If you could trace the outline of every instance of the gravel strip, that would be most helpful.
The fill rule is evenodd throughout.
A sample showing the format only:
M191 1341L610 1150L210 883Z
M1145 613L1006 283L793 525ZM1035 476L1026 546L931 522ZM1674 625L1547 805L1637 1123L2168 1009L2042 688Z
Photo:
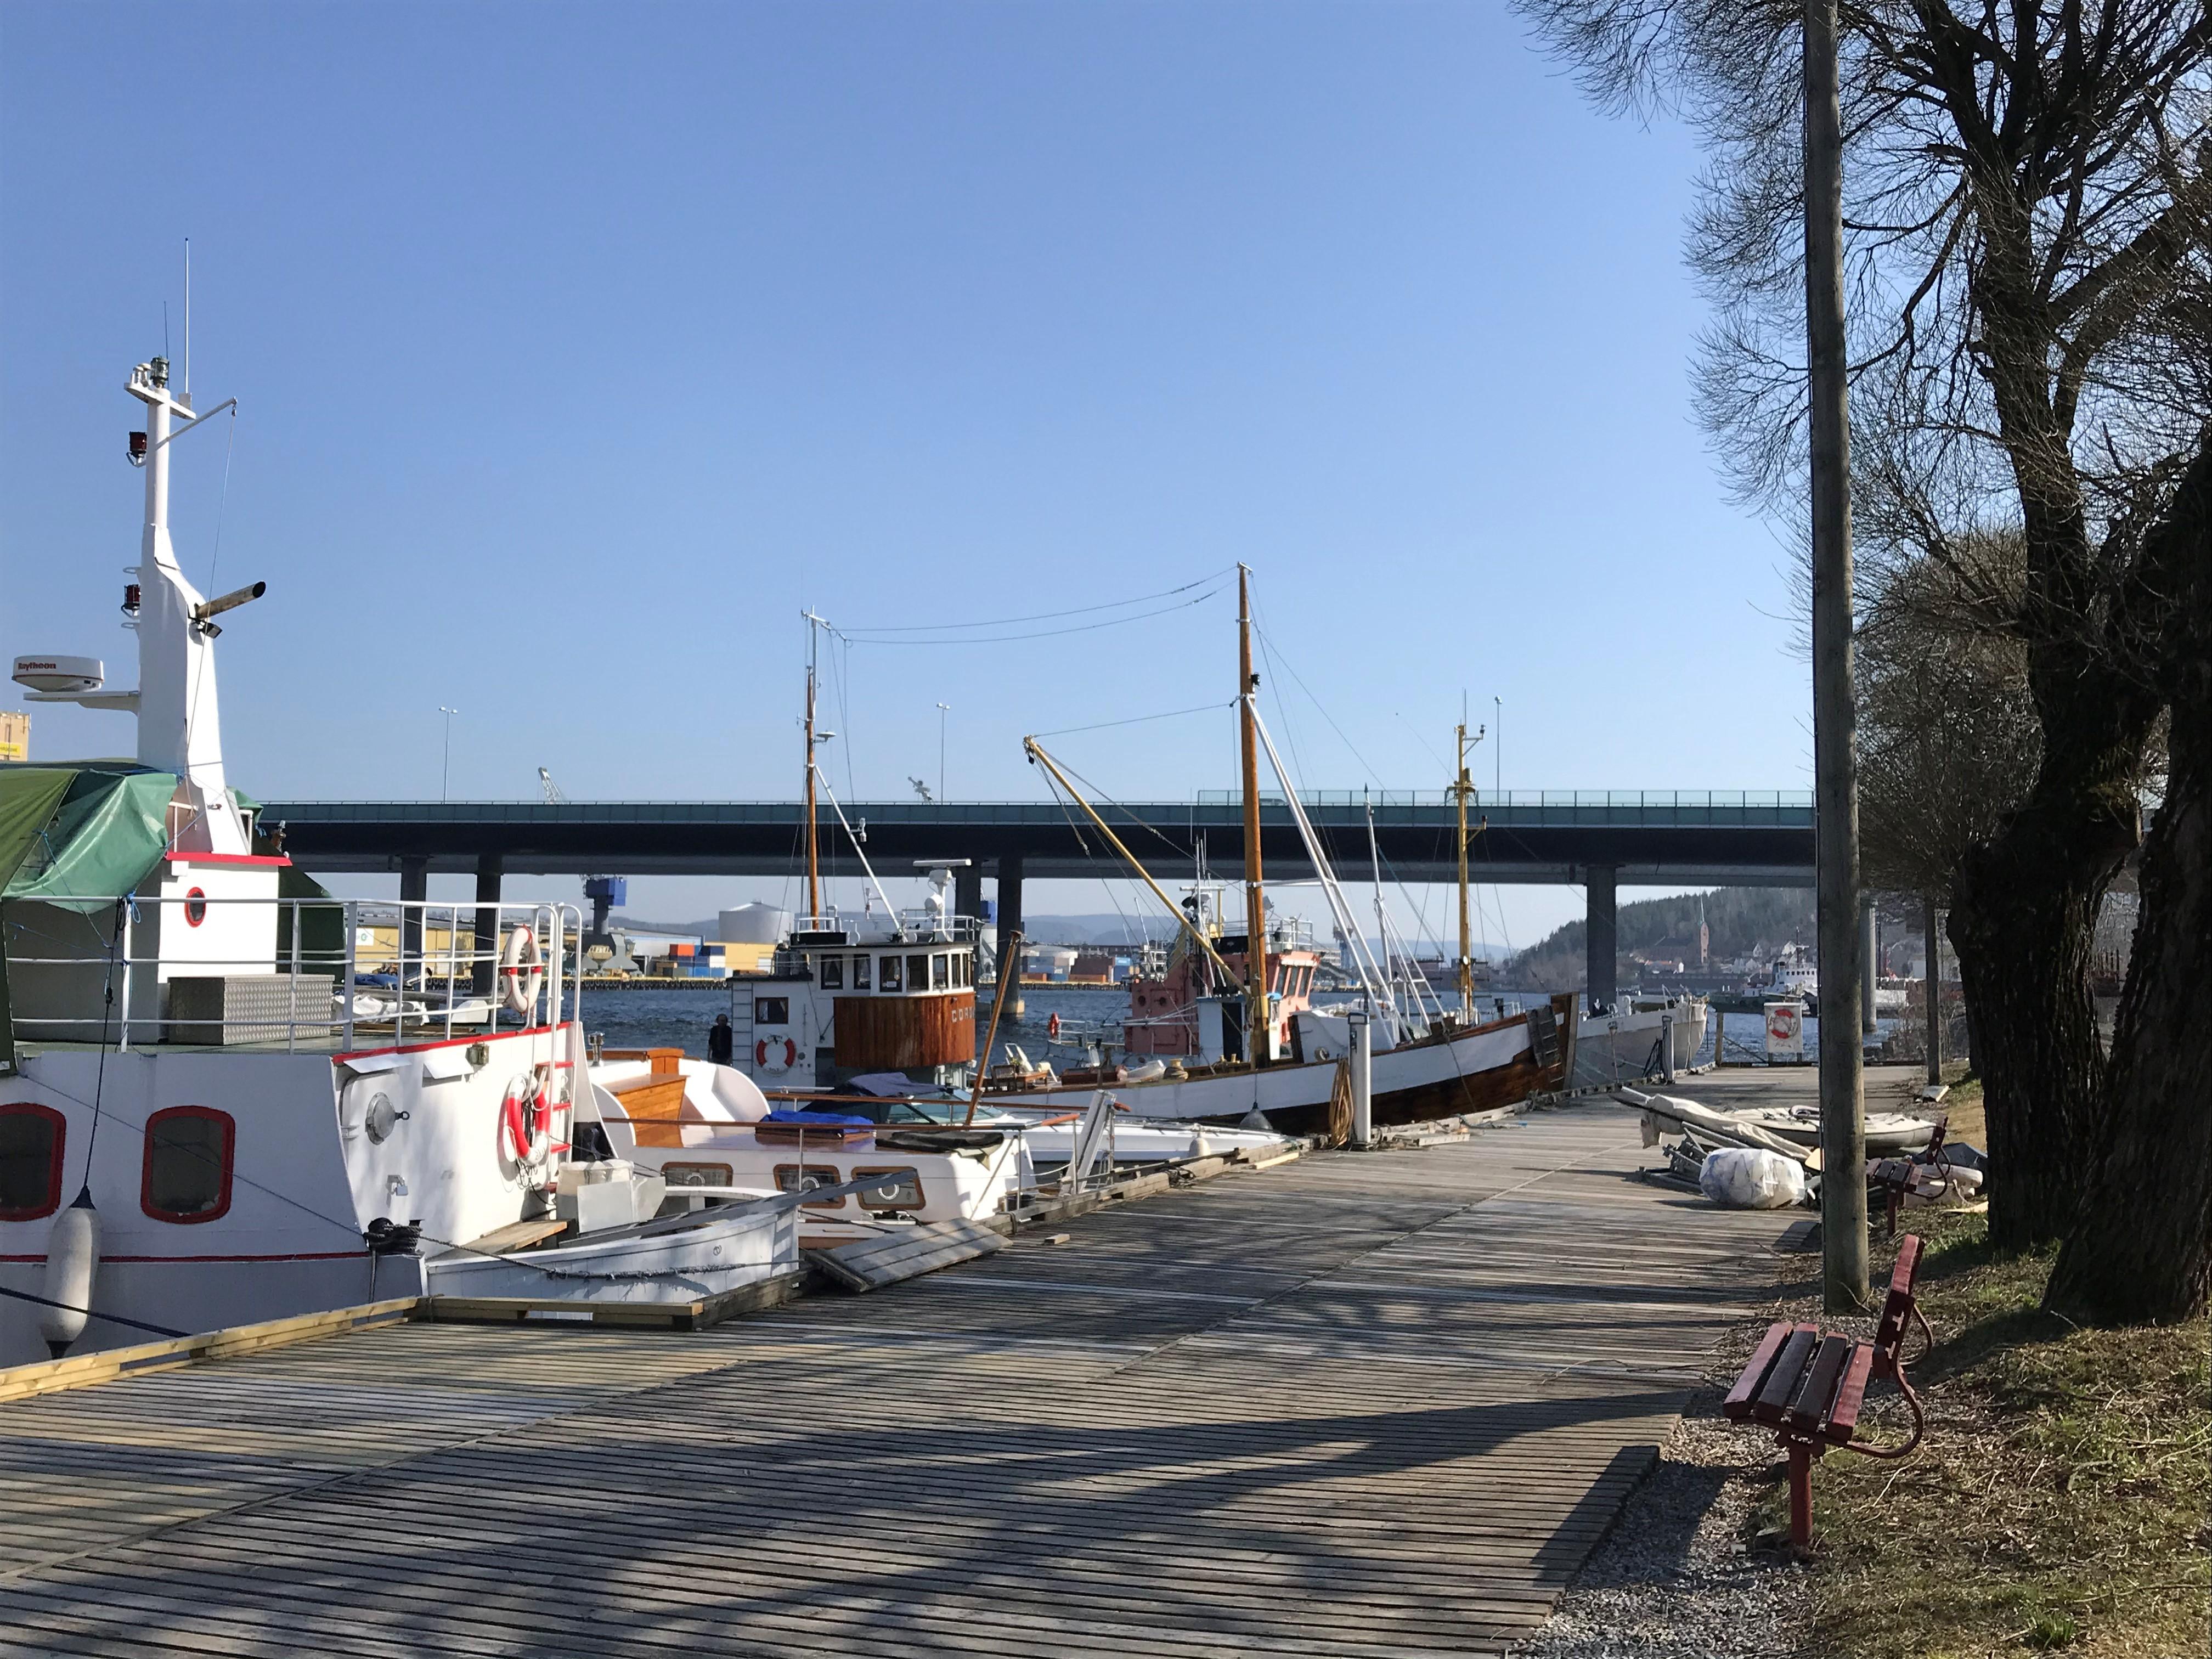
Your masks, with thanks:
M1810 1571L1773 1549L1745 1547L1745 1522L1781 1455L1767 1434L1736 1428L1719 1418L1718 1403L1766 1324L1762 1319L1732 1335L1706 1389L1692 1398L1661 1450L1660 1462L1631 1495L1611 1529L1559 1601L1552 1617L1534 1639L1510 1650L1516 1659L1784 1659L1802 1650L1810 1638L1813 1611Z

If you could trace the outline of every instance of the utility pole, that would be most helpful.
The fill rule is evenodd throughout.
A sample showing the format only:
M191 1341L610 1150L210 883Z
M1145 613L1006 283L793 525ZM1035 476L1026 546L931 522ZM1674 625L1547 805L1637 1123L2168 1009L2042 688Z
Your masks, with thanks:
M1502 697L1493 696L1494 714L1491 736L1493 745L1494 778L1494 799L1502 799Z
M940 715L940 769L939 798L940 801L946 800L945 779L946 721L949 712L950 705L939 701L936 705Z
M1859 854L1856 789L1846 341L1842 265L1842 181L1838 0L1806 0L1803 33L1805 236L1809 398L1812 624L1816 799L1816 873L1820 1033L1819 1072L1822 1162L1821 1198L1825 1306L1830 1313L1863 1312L1869 1300L1860 998Z
M1248 1060L1255 1066L1267 1055L1269 1020L1267 942L1262 883L1261 829L1254 707L1258 678L1253 671L1247 568L1239 563L1239 698L1247 927L1246 967L1247 1028L1245 1046Z
M447 800L449 789L451 724L453 718L459 713L458 709L441 705L440 711L444 717L444 738L441 767L441 803Z

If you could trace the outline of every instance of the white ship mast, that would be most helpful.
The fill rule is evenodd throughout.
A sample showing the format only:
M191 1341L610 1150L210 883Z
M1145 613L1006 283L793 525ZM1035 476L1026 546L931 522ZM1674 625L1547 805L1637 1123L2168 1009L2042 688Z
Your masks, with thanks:
M185 576L176 559L169 529L169 445L214 414L236 405L234 398L202 415L169 389L167 358L156 357L135 368L125 389L148 406L148 430L132 434L129 456L145 471L145 515L140 558L126 611L135 607L140 673L137 689L120 692L102 690L97 664L63 659L63 665L89 672L45 677L29 659L18 659L15 678L30 687L33 702L64 702L137 714L138 723L137 759L145 767L179 776L171 827L174 851L241 855L251 852L249 837L228 793L222 757L213 642L221 631L214 617L262 595L266 585L258 582L211 600L205 599Z

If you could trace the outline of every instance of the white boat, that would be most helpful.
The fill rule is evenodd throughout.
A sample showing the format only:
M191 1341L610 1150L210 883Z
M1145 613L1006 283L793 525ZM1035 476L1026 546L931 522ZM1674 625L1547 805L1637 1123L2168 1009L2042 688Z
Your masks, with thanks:
M145 470L145 519L125 612L137 635L137 686L111 691L100 661L51 653L18 657L13 672L34 702L68 702L137 716L135 759L0 766L0 1366L423 1292L433 1258L441 1280L533 1285L532 1297L678 1296L702 1274L773 1272L806 1233L848 1217L853 1237L890 1217L989 1216L1031 1175L1018 1135L915 1146L769 1146L759 1089L732 1068L591 1054L574 1012L578 909L564 904L362 904L332 898L296 869L226 780L216 676L216 620L266 592L260 582L209 601L179 568L167 520L172 448L217 410L198 413L158 358L134 369L127 389L148 410L131 455ZM722 1216L736 1231L612 1236L651 1220L640 1206L755 1197L787 1187L842 1187L788 1226ZM623 1160L650 1166L616 1204L580 1194ZM364 908L398 921L396 947L364 926ZM521 1231L548 1236L536 1256L500 1244ZM743 1240L741 1260L725 1271L711 1255ZM478 1262L529 1257L517 1275Z
M797 1199L764 1198L726 1202L591 1235L576 1243L502 1253L452 1250L425 1263L428 1294L459 1297L634 1303L710 1296L734 1290L797 1268L799 1260L796 1211Z
M1704 1043L1710 1014L1707 999L1686 994L1633 992L1624 997L1617 1009L1582 1015L1577 1031L1572 1087L1583 1088L1661 1078L1688 1070ZM1662 1042L1671 1045L1671 1067Z

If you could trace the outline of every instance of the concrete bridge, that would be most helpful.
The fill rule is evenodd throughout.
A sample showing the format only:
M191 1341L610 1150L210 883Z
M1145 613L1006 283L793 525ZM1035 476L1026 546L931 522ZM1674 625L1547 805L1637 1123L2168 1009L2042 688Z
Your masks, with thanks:
M479 899L496 899L504 874L715 874L783 877L804 867L802 808L797 802L302 802L268 803L261 823L284 827L287 849L303 868L326 873L397 872L403 897L422 897L430 872L474 874ZM1504 793L1472 804L1471 874L1477 882L1582 884L1588 891L1593 988L1610 990L1618 885L1811 885L1814 853L1812 798L1799 792L1581 791ZM844 809L879 874L909 875L916 859L970 859L957 890L963 910L979 906L986 877L995 878L1000 926L1019 926L1024 880L1110 877L1126 866L1078 810L1050 802L898 802L849 803ZM1386 880L1425 883L1455 879L1455 808L1443 792L1322 792L1300 795L1320 841L1341 878L1361 880L1370 873L1370 823ZM1206 791L1183 801L1098 804L1116 834L1171 890L1203 857L1211 873L1232 882L1243 878L1241 805L1231 792ZM1279 794L1262 799L1262 852L1270 878L1297 881L1315 873L1287 802ZM850 842L825 809L818 842L825 874L859 875Z

